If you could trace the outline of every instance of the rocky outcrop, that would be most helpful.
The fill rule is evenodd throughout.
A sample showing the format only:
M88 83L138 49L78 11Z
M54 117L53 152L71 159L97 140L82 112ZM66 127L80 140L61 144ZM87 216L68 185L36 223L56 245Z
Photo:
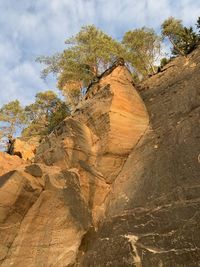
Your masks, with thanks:
M79 266L109 266L176 267L196 267L200 265L200 242L199 221L200 215L199 208L200 185L199 181L200 167L200 141L200 92L199 88L200 80L200 51L196 50L186 59L179 57L168 64L163 72L153 76L140 85L140 93L144 101L150 116L150 125L149 129L129 155L121 171L113 184L106 202L106 215L102 224L94 235L88 239L88 244L82 248L83 256L80 260Z
M1 240L2 244L1 253L1 266L46 266L69 266L76 260L76 256L81 238L89 224L89 216L82 203L82 199L76 188L76 178L70 177L68 173L60 173L54 174L51 169L51 175L46 177L45 190L39 180L24 173L13 172L2 177L4 184L0 191L1 197L1 202L3 206L1 213ZM76 214L75 219L71 214L71 212Z
M19 231L10 245L6 256L1 266L38 266L72 266L77 260L79 253L79 247L82 246L82 241L89 232L94 232L99 222L103 219L105 210L105 200L109 193L112 184L122 169L130 152L137 144L144 134L148 127L149 119L145 106L139 95L133 86L131 75L126 67L119 65L101 77L99 83L91 86L84 100L72 116L61 123L43 142L38 148L35 159L37 163L25 167L25 172L20 177L29 176L40 185L40 190L36 198L23 216L23 220L18 222L19 226ZM30 191L35 191L30 185Z
M21 168L3 175L0 179L0 197L3 203L0 215L1 244L0 251L0 266L41 267L60 266L101 267L109 266L166 267L194 267L200 265L199 230L199 195L200 147L199 138L200 122L199 65L200 51L196 50L187 60L180 57L168 64L163 71L144 82L138 88L140 96L134 86L130 73L121 61L103 74L99 79L91 84L85 98L71 117L63 121L42 143L36 150L35 163Z
M110 186L119 174L130 152L136 145L144 134L148 127L149 119L145 106L139 95L132 85L132 77L128 70L123 66L117 66L112 72L107 75L102 77L98 84L94 84L86 96L86 100L81 103L71 118L68 118L64 121L59 126L43 143L38 149L35 161L43 163L50 166L58 166L64 170L73 170L78 176L84 198L86 203L92 210L93 218L95 223L99 220L104 210L104 200L110 189Z
M16 155L26 161L31 161L34 159L36 151L36 149L39 144L39 140L36 136L35 138L29 138L28 140L22 139L24 138L19 138L13 139L9 147L8 152L11 155Z
M17 156L12 156L6 153L2 152L0 152L0 176L12 170L19 169L23 166L25 162L20 158Z

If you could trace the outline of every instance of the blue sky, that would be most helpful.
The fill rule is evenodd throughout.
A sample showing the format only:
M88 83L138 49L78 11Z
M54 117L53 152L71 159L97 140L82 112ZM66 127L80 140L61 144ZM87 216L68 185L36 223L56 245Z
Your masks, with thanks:
M0 71L1 75L0 82L0 105L15 99L19 99L24 105L32 102L36 93L42 91L50 89L56 90L56 82L52 79L45 82L40 79L41 64L35 63L35 58L40 55L50 55L64 49L64 40L79 31L80 27L87 24L94 24L109 34L118 39L122 38L124 32L136 28L144 26L151 27L159 31L159 26L167 17L172 16L182 19L185 25L194 25L198 16L200 16L200 1L196 0L119 0L18 0L0 0Z

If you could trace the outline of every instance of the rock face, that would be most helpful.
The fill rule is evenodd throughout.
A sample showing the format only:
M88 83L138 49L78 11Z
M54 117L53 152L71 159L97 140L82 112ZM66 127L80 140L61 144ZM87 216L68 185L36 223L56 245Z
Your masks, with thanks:
M116 266L159 267L195 267L200 266L200 226L199 222L200 216L200 159L200 91L199 87L200 81L200 51L196 49L187 60L180 57L168 64L162 72L152 77L140 85L140 93L146 105L150 118L150 128L129 155L120 173L113 183L106 201L106 216L98 230L83 249L83 256L80 260L80 266Z
M0 261L2 264L2 266L10 266L11 262L7 265L6 259L11 252L14 256L16 252L16 247L11 246L18 235L21 229L21 223L24 217L27 212L31 207L38 197L41 190L41 186L31 177L26 176L24 173L17 171L11 171L1 176L0 182L0 201L1 205L0 210L0 235L1 239L0 254ZM15 266L21 266L17 263L24 261L22 258L15 261Z
M86 99L75 112L72 117L64 121L39 148L37 152L36 161L40 161L44 162L48 165L58 165L63 168L70 168L80 166L83 168L91 167L108 183L112 183L121 169L127 156L143 135L148 126L149 120L145 105L136 91L133 87L132 82L132 78L128 70L123 66L117 66L110 75L101 78L100 82L92 87L90 92L86 95Z
M130 152L136 145L144 134L148 127L149 119L145 106L139 95L132 85L132 79L128 70L123 66L118 66L108 75L102 77L99 83L94 85L90 90L86 96L86 100L80 105L71 118L67 118L43 143L38 149L35 161L51 166L58 166L64 170L71 170L78 175L82 193L86 203L92 211L94 223L96 223L104 210L104 200L110 190L110 186L119 174Z
M141 84L139 89L141 97L133 86L131 75L123 64L116 65L102 76L98 82L92 84L87 93L85 99L71 117L62 122L43 142L37 149L35 163L20 170L16 164L17 171L12 170L0 177L0 195L2 206L0 214L0 266L28 267L67 267L77 266L82 267L128 266L145 267L194 267L200 265L200 233L199 229L200 209L199 195L200 191L199 175L200 171L200 92L199 88L200 80L200 50L195 50L188 59L178 58L167 65L164 70Z

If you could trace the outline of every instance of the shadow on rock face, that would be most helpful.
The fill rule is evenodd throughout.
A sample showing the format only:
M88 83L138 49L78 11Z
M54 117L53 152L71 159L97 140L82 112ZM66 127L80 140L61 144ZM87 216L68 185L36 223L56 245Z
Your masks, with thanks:
M69 207L70 212L76 223L81 226L84 230L88 229L92 222L92 218L91 211L88 206L85 202L81 194L79 180L78 176L74 173L66 171L63 171L62 174L64 177L66 181L66 186L63 190L64 200L67 207Z
M16 171L14 170L12 171L11 171L5 174L0 177L0 187L2 187L9 179Z

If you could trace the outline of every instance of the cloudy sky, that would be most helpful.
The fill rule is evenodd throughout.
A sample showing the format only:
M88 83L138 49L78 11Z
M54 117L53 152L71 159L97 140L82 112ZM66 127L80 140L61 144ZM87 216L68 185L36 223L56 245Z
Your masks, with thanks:
M170 16L174 16L183 20L185 25L194 25L200 13L200 1L196 0L102 0L0 0L0 72L1 76L0 81L0 105L7 102L18 98L24 105L30 103L33 99L35 94L39 91L50 89L56 90L56 84L54 80L50 79L45 83L40 78L41 65L35 62L35 58L40 55L50 55L61 50L65 47L64 42L66 38L79 31L80 27L87 24L94 24L115 38L121 39L125 31L144 26L152 27L159 31L159 26L163 20Z

